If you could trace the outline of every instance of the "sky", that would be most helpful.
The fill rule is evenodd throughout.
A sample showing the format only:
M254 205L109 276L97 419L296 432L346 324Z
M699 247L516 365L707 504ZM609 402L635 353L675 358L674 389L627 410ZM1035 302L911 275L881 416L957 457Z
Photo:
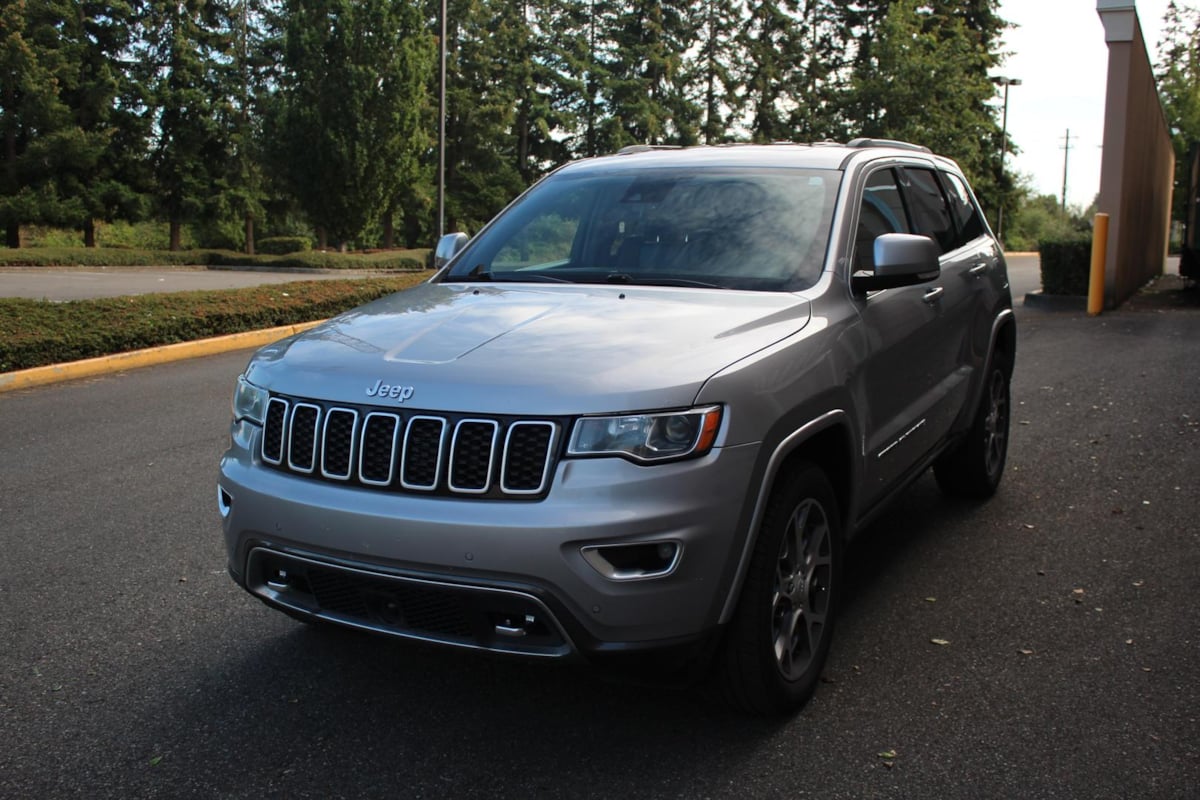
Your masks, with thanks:
M1015 157L1009 154L1008 168L1029 178L1036 193L1061 196L1064 160L1064 136L1069 128L1072 140L1067 163L1067 204L1084 208L1090 204L1099 190L1104 113L1107 54L1103 26L1096 11L1096 0L1000 0L1000 16L1016 26L1005 33L1005 48L1010 54L996 74L1023 81L1009 89L1008 128L1010 139L1021 152ZM1135 0L1139 21L1151 60L1156 58L1162 20L1169 0Z

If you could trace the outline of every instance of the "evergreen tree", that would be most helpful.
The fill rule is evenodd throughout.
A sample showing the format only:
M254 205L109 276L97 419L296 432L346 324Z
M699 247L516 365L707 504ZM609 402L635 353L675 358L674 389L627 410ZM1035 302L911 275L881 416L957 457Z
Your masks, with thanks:
M694 40L697 28L690 3L685 0L632 0L609 10L605 20L609 26L604 32L610 49L600 58L607 74L602 90L605 117L600 138L601 150L611 152L630 144L694 144L698 141L697 130L700 112L687 96L683 56Z
M277 85L281 59L281 21L275 8L266 0L240 0L231 8L229 37L231 48L222 71L223 97L218 109L229 154L218 179L219 194L214 198L212 216L230 232L225 236L250 254L255 254L256 223L265 219L270 187L267 171L264 167L269 147L264 130L264 121L274 109L272 86Z
M794 76L787 83L792 95L792 109L788 118L791 136L798 141L812 141L845 138L845 115L842 107L846 90L847 43L842 39L842 4L828 0L801 0L796 7L794 28L791 38L797 53Z
M1162 39L1159 44L1159 64L1156 76L1160 97L1171 135L1176 158L1175 191L1173 201L1173 218L1182 220L1186 213L1187 191L1190 181L1190 149L1200 142L1200 12L1194 7L1171 0L1165 13Z
M535 78L547 91L549 137L554 144L545 147L542 155L543 165L561 163L576 155L592 156L597 154L594 137L598 87L603 81L595 55L596 18L593 13L596 0L535 0L532 4L534 30L532 44L536 67Z
M957 161L967 174L986 209L994 209L1001 186L998 178L999 128L991 101L996 93L987 71L998 62L998 56L986 48L984 35L967 27L969 17L955 10L940 10L924 0L897 0L891 4L872 45L872 63L859 65L854 76L852 107L864 114L856 121L863 136L901 139L924 145ZM962 4L940 4L956 9Z
M737 81L738 49L737 34L741 27L743 7L740 0L702 0L696 11L698 53L691 63L687 80L693 101L701 110L700 135L705 144L714 144L727 140L730 134L730 127L740 106Z
M137 48L141 82L149 100L148 115L155 138L151 153L158 209L169 224L169 249L180 250L182 224L212 215L229 149L226 130L221 124L220 113L230 87L221 80L223 67L218 58L232 50L230 8L213 0L147 0L140 20L141 40Z
M385 0L287 0L286 9L282 126L278 130L288 183L299 204L318 229L322 247L330 237L343 246L360 236L370 224L380 219L398 193L398 183L415 175L419 147L423 144L417 126L434 57L431 41L416 5Z
M138 218L142 209L138 174L142 152L142 132L132 111L135 100L122 58L128 55L130 6L125 3L95 3L49 0L33 3L17 0L6 5L0 18L3 40L3 86L0 97L3 107L5 192L0 204L8 244L19 244L19 224L25 221L82 228L87 246L95 246L95 219Z
M751 139L757 142L788 141L793 136L788 117L793 95L790 87L801 64L794 14L794 0L749 0L748 17L738 42L747 67L740 81L744 84L745 108Z
M460 0L451 4L448 31L446 153L446 231L475 231L524 188L514 134L519 89L508 76L519 56L519 41L511 29L500 33L507 5L503 0ZM518 64L517 71L527 71L527 65Z
M0 10L0 132L3 136L2 167L0 171L0 220L5 226L7 247L21 247L21 224L45 219L48 215L43 207L47 199L39 185L38 165L44 163L51 138L60 136L71 127L70 112L58 96L58 74L63 68L58 48L44 46L47 39L53 42L57 39L53 26L67 9L64 3L49 14L31 13L25 0L12 0Z

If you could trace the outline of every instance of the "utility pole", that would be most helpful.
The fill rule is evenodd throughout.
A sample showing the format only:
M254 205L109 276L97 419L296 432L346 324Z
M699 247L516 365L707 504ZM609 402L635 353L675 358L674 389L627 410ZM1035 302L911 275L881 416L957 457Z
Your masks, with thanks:
M1065 214L1067 205L1066 195L1067 197L1068 168L1069 152L1072 146L1070 140L1079 138L1078 136L1072 137L1068 128L1064 137L1064 144L1060 149L1064 150L1063 182L1062 186L1061 209Z
M1010 86L1019 86L1023 82L1019 79L998 76L992 78L992 82L1004 88L1002 124L1002 135L1000 157L1000 174L1001 192L998 207L997 227L996 234L998 239L1003 243L1004 191L1004 177L1005 157L1008 145L1007 136L1008 95Z

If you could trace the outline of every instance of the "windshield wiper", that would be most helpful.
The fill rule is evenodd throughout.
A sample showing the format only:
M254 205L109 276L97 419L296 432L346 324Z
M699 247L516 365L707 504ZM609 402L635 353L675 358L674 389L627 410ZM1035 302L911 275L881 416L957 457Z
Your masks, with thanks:
M606 275L605 281L611 283L630 284L652 286L668 286L725 289L729 287L716 284L692 279L675 277L637 276L622 272L611 272Z
M476 281L489 282L494 280L493 273L487 268L485 264L481 263L474 267L464 275L460 277L451 276L449 280L456 280L466 282Z
M538 282L573 283L573 281L562 277L534 271L516 271L493 272L481 263L462 276L456 277L452 276L446 280L452 281L473 282Z
M492 274L492 280L501 281L519 282L524 281L535 281L561 283L572 283L574 282L566 278L541 272L534 272L514 271L504 273Z

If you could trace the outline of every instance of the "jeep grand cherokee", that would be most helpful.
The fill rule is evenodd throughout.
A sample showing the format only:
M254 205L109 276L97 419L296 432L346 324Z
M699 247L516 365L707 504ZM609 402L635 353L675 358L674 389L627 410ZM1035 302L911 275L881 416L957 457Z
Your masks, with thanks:
M842 586L844 545L884 504L931 465L944 491L983 499L995 492L1005 464L1015 332L1005 260L956 164L905 143L855 139L851 144L632 148L613 156L570 163L533 186L473 238L451 233L438 244L438 272L425 284L366 305L256 352L236 384L231 445L221 462L218 495L231 576L252 595L292 616L406 638L533 657L606 659L628 654L669 652L705 662L736 704L764 713L794 710L813 692L829 649Z

